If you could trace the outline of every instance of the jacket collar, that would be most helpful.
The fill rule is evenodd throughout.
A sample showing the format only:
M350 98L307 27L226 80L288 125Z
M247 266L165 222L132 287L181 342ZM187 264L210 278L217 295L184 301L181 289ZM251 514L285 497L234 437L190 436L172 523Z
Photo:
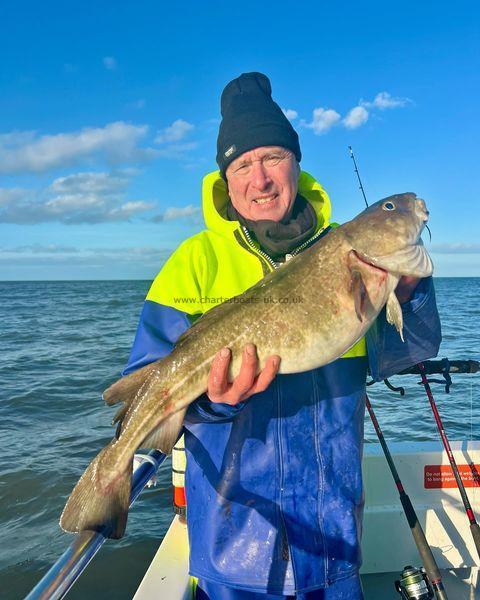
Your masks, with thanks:
M206 175L203 180L202 189L202 205L204 218L207 229L223 236L229 237L240 226L238 222L227 220L226 209L228 201L228 196L226 183L218 170ZM298 192L311 203L317 215L317 231L326 227L330 224L331 206L328 195L319 183L307 172L301 171L299 181Z

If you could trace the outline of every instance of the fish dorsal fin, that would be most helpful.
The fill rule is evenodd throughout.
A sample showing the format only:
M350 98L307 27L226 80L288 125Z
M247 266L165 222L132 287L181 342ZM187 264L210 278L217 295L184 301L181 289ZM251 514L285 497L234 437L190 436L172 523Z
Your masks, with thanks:
M389 296L386 305L386 316L388 323L394 325L398 332L402 341L404 341L403 332L403 316L401 307L397 297L394 291L392 291Z
M154 448L159 450L166 454L170 454L181 433L186 409L184 409L170 416L149 434L142 442L141 447L148 448Z

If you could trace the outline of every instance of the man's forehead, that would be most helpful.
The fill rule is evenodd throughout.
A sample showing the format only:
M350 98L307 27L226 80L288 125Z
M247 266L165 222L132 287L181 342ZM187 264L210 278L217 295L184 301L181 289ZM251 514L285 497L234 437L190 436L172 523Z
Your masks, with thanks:
M231 164L239 163L250 160L254 160L265 156L274 152L290 153L291 151L281 146L262 146L245 152L236 158Z

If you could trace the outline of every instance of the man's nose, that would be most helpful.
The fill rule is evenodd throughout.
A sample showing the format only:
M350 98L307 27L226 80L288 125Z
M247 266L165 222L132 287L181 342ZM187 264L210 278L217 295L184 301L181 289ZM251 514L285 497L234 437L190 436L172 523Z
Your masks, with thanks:
M251 180L256 189L261 190L265 190L270 185L271 181L268 171L263 164L262 161L254 161L252 164L252 178Z

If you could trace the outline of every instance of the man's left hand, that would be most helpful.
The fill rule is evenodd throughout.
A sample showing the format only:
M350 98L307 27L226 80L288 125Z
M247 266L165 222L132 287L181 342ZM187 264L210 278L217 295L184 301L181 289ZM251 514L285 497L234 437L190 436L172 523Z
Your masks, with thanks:
M402 276L395 290L396 295L401 305L402 304L408 302L411 298L417 286L421 279L417 277L409 276Z

